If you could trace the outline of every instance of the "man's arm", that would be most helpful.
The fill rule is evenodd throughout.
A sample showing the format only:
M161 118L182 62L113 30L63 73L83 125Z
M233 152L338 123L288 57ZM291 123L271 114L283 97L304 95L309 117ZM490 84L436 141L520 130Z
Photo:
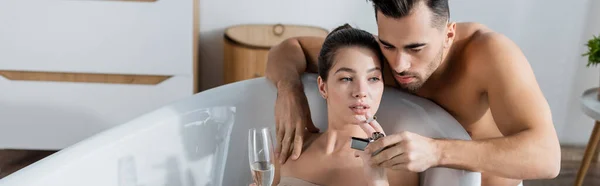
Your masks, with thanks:
M479 81L487 95L489 106L495 122L504 136L492 139L469 141L447 140L436 140L441 152L440 166L459 168L483 172L488 172L498 176L516 179L544 179L553 178L558 175L560 168L561 155L559 142L553 125L550 108L539 87L532 70L525 57L514 43L504 36L497 34L487 34L472 43L477 54L472 53L477 66Z
M290 154L292 159L296 159L300 156L303 146L305 129L311 132L319 132L312 122L308 102L304 93L300 75L306 71L311 72L317 72L317 58L324 38L312 37L289 38L271 49L268 56L265 77L277 86L277 97L275 107L276 137L277 137L275 155L282 165L286 162Z
M301 87L300 77L302 73L307 72L317 73L318 57L324 38L316 37L297 37L285 40L281 43L274 47L269 51L265 74L266 78L273 82L279 88L279 84L299 83Z

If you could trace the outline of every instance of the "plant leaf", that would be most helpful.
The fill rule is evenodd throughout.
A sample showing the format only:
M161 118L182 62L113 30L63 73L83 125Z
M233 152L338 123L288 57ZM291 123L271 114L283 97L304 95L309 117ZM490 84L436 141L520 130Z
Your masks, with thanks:
M600 35L596 36L597 35L593 35L593 38L589 40L588 41L585 45L586 47L587 45L588 51L585 53L581 55L583 56L587 56L588 60L586 67L593 66L598 66L596 65L600 64Z

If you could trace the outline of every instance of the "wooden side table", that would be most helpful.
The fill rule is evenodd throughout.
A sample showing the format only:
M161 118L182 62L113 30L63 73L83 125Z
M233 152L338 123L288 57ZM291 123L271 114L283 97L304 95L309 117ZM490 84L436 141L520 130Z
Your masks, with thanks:
M594 158L597 147L600 140L600 104L598 92L598 88L592 88L585 91L582 95L580 100L581 104L581 108L584 113L588 116L596 120L592 133L588 142L582 162L575 181L575 186L581 186L591 162Z

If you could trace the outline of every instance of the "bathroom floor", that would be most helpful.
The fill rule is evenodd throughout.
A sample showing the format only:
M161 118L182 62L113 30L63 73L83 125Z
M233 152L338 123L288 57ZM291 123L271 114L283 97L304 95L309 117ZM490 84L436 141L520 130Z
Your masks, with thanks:
M524 186L569 186L573 185L584 153L584 147L574 147L564 146L562 149L562 155L561 172L557 178L550 180L529 180L524 182ZM0 150L0 179L51 154L55 153L57 151L39 151L17 150ZM600 163L593 163L590 167L584 182L584 186L600 185Z
M50 155L57 151L42 151L20 150L0 150L0 179L16 171Z
M524 186L573 186L585 151L585 147L562 146L561 149L562 152L561 157L562 158L561 165L561 170L559 174L555 179L547 180L530 180L524 181ZM592 162L589 168L586 176L584 180L583 186L587 186L600 185L600 162Z

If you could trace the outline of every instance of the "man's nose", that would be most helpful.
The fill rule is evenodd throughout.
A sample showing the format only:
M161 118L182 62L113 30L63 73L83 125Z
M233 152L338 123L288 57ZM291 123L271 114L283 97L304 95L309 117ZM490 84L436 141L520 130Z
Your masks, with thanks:
M411 67L410 58L410 56L405 54L402 54L400 51L396 57L395 63L396 61L395 67L391 67L399 73L407 70Z

